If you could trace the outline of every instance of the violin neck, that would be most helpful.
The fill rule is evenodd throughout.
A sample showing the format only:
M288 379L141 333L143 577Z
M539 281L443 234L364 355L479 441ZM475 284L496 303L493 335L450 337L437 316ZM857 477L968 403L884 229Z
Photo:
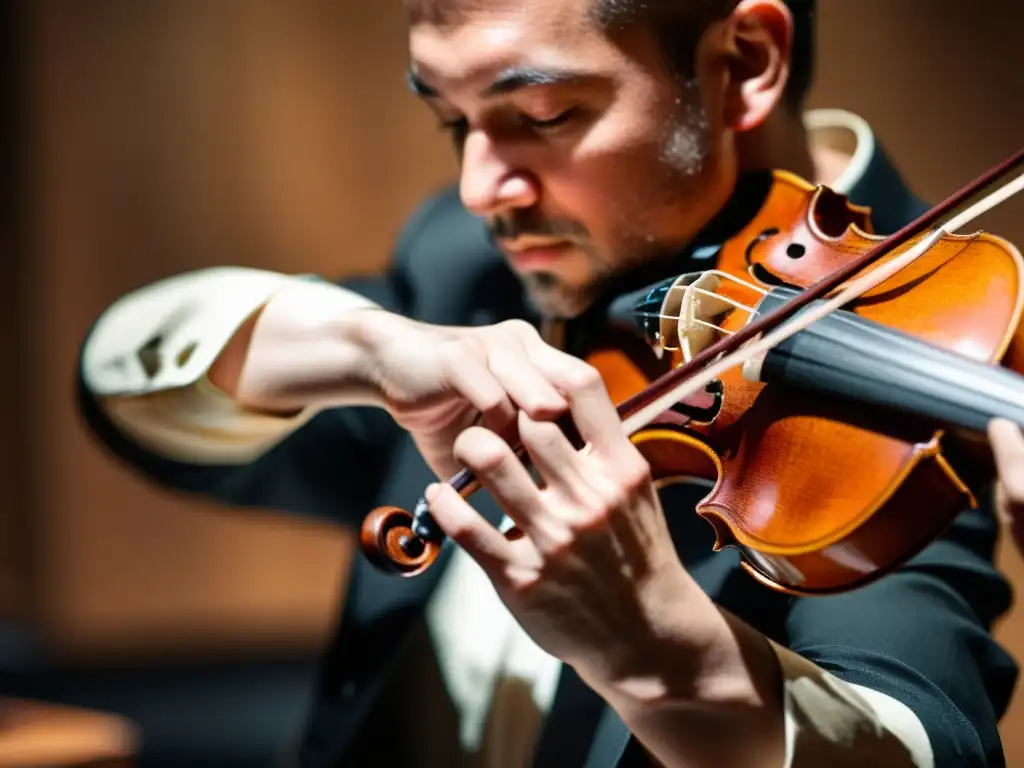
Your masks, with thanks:
M1024 427L1024 377L997 365L982 363L845 310L833 313L772 348L758 365L746 367L745 374L760 381L828 396L888 411L918 417L939 428L956 428L984 434L990 420L997 417L1009 419ZM764 299L757 310L767 312L798 293L792 288L775 288Z

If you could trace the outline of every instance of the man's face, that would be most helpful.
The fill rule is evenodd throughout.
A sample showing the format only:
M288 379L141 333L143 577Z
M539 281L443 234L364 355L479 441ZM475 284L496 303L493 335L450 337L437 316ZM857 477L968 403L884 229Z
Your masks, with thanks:
M613 41L588 21L588 0L498 0L486 3L467 3L457 19L444 24L418 22L410 30L412 84L452 133L461 161L460 193L466 207L486 220L493 236L543 312L560 316L577 315L618 271L667 254L682 246L717 210L731 191L733 173L721 131L710 119L697 82L684 82L667 71L649 34L639 29Z

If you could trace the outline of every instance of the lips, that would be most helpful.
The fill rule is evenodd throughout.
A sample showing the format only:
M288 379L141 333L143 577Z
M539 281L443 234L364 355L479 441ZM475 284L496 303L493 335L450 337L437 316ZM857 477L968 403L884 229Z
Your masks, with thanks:
M549 265L564 256L574 245L566 240L549 240L545 241L537 240L530 241L523 239L513 244L508 244L504 248L512 264L520 269L541 268Z

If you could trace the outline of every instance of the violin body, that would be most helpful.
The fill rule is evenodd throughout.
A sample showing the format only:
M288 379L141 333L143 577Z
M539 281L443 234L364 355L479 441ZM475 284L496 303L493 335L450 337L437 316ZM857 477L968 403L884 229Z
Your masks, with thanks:
M748 572L768 587L791 594L818 595L850 590L873 581L916 555L968 507L975 507L996 473L985 430L990 420L1000 416L1024 426L1024 258L1010 242L988 233L951 234L1024 187L1024 174L963 210L963 202L1024 163L1024 148L897 232L885 238L872 233L870 210L782 170L772 173L763 199L745 227L720 246L716 268L679 276L612 300L605 337L591 342L583 357L600 372L627 432L648 462L657 486L696 481L711 488L695 509L716 531L715 549L736 547ZM432 565L446 538L421 497L412 513L393 506L378 507L366 517L361 533L362 552L381 569L411 578ZM448 482L466 499L482 486L465 468ZM582 448L575 426L564 418L558 425ZM515 454L529 466L527 451L519 444Z
M793 594L824 594L856 588L902 564L942 533L956 515L974 505L995 474L983 433L957 428L957 418L946 419L942 396L965 384L957 379L967 361L1024 373L1024 334L1020 327L1024 294L1024 261L1014 245L992 234L978 233L968 236L945 235L912 264L821 323L825 357L802 359L805 387L785 384L789 362L775 363L775 381L758 374L765 360L727 370L714 389L715 407L703 416L670 409L631 436L660 485L698 480L713 486L696 511L715 528L718 549L731 545L742 553L746 570L766 585ZM767 202L746 228L723 246L715 272L680 278L663 304L657 342L671 353L664 365L677 366L714 340L713 325L726 334L737 331L780 285L802 290L868 251L882 239L871 232L869 211L824 188L817 188L786 172L776 172ZM649 364L615 346L596 350L586 359L601 372L614 401L621 402L650 384ZM896 392L923 404L916 412L880 407ZM833 389L819 391L806 372L818 365ZM914 245L916 238L884 257L880 264Z

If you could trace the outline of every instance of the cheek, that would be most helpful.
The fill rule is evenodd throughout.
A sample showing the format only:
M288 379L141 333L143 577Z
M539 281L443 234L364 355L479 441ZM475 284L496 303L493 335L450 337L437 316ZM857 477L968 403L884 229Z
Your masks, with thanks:
M548 216L574 220L586 228L599 251L607 251L648 240L677 239L691 228L686 211L694 206L693 201L709 183L703 162L706 146L699 123L652 119L651 114L667 112L652 102L645 102L643 110L636 104L622 105L596 122L577 140L562 147L557 142L546 149L543 164L544 209Z
M599 233L610 230L617 230L641 217L656 195L661 193L665 182L657 177L664 172L659 162L659 146L654 140L643 142L589 142L579 145L567 156L564 163L550 167L545 179L546 194L552 207L568 216L580 220L596 238Z
M576 167L571 177L553 178L550 183L551 201L565 218L570 218L582 225L588 232L592 254L601 261L618 262L617 251L635 249L637 243L660 239L667 219L671 219L679 206L668 202L664 182L653 177L658 173L657 165L647 162L647 156L624 154L616 157L606 157L585 166Z
M592 226L595 230L603 228L619 239L662 241L668 244L687 239L713 215L727 194L728 174L712 146L706 127L698 120L673 123L667 119L663 121L645 120L643 124L618 133L616 139L594 144L579 167L585 169L586 181L580 194L595 218Z

